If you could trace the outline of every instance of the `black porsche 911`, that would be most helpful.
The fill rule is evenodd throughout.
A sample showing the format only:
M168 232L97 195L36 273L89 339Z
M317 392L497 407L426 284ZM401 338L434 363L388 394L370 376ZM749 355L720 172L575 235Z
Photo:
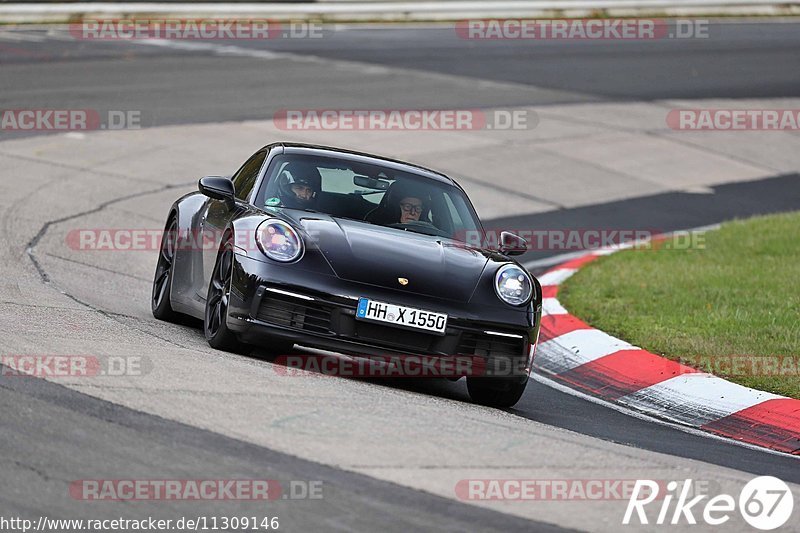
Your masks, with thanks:
M464 190L450 177L415 165L362 153L311 145L275 143L258 150L232 177L205 177L199 180L199 191L183 196L170 207L155 274L151 305L155 318L178 322L186 315L202 319L206 338L212 347L236 352L252 344L274 353L288 353L295 344L360 356L421 356L443 358L470 356L486 362L486 373L466 375L469 394L476 403L509 407L519 401L527 383L538 337L542 300L539 282L509 256L524 252L526 241L505 231L494 249L473 244L466 236L485 232Z

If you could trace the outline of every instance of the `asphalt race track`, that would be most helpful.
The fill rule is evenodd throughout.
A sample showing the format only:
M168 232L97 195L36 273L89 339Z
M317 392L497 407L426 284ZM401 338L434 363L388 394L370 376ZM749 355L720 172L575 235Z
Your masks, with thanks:
M664 115L675 107L800 107L800 23L712 23L708 38L643 42L472 42L459 39L446 27L325 27L322 39L221 42L95 42L74 40L63 28L0 28L0 109L81 109L137 111L144 129L69 133L0 131L3 279L0 285L0 354L83 354L142 358L146 371L141 375L41 380L0 375L1 516L69 518L240 516L279 516L286 531L331 530L619 530L625 501L465 502L454 491L460 479L691 479L712 482L715 491L735 494L753 475L774 475L789 483L800 502L800 465L796 458L746 447L623 414L533 379L516 407L504 412L470 404L463 382L396 380L391 382L286 376L258 350L244 356L212 351L200 330L157 322L149 312L149 294L156 251L86 253L67 246L69 231L81 228L162 228L167 207L205 174L229 173L259 146L281 139L321 142L396 156L438 168L461 180L489 227L569 229L646 227L667 231L702 226L744 216L800 209L800 135L795 132L689 133L666 129ZM524 131L426 132L305 132L277 130L271 120L280 109L523 109L538 116L537 126ZM242 479L322 482L324 498L269 502L88 502L70 497L70 482L83 479ZM523 256L523 261L540 261L564 251L543 249ZM747 526L736 516L728 526L743 531Z
M708 39L609 42L541 41L472 41L456 38L452 28L390 30L325 27L321 39L283 39L210 43L183 41L181 49L144 42L77 41L66 31L28 30L23 41L7 31L0 34L0 60L5 74L0 82L0 103L5 109L20 105L21 100L31 107L57 104L105 109L142 109L144 126L269 118L278 109L418 106L423 108L500 107L594 101L646 101L671 98L783 98L799 96L796 72L800 62L796 53L800 40L796 23L711 25ZM371 72L361 68L357 77L343 66L323 77L305 74L309 58L362 62L375 67ZM292 54L269 62L269 68L259 61L258 50ZM475 83L456 86L447 83L447 75L472 79ZM419 80L418 72L443 75Z

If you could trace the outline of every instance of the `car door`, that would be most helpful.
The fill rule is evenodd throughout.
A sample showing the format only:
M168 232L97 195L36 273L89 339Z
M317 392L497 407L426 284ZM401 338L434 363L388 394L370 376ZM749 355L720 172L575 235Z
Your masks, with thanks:
M232 207L224 201L208 198L199 221L199 228L204 245L203 250L203 283L198 289L200 298L205 299L208 286L213 270L223 234L229 223L237 213L242 210L247 202L259 175L267 153L267 150L261 150L248 159L232 177L236 200L235 205Z

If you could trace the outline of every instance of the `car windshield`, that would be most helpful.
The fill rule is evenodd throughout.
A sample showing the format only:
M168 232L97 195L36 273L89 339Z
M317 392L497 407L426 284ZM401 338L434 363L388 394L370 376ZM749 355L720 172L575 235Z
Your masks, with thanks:
M422 176L382 166L328 157L292 154L284 154L275 157L270 164L265 181L256 201L266 208L295 208L325 213L335 217L352 219L383 226L462 241L470 234L480 231L480 223L468 199L458 187Z

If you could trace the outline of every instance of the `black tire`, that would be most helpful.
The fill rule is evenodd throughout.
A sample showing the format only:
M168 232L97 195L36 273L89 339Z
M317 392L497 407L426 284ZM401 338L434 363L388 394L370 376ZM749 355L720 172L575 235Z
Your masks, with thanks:
M173 310L170 300L173 278L173 269L177 247L177 219L172 215L168 220L165 232L162 237L158 260L154 277L151 299L151 310L154 317L160 320L176 323L182 322L183 315Z
M507 378L467 377L467 387L470 397L473 402L491 407L506 408L511 407L517 403L524 393L528 380L519 381L519 378Z
M231 287L233 259L233 244L231 238L227 235L219 251L209 285L206 302L204 317L204 331L206 339L210 346L216 349L237 353L241 353L245 351L246 346L239 341L235 333L227 327L228 306Z

